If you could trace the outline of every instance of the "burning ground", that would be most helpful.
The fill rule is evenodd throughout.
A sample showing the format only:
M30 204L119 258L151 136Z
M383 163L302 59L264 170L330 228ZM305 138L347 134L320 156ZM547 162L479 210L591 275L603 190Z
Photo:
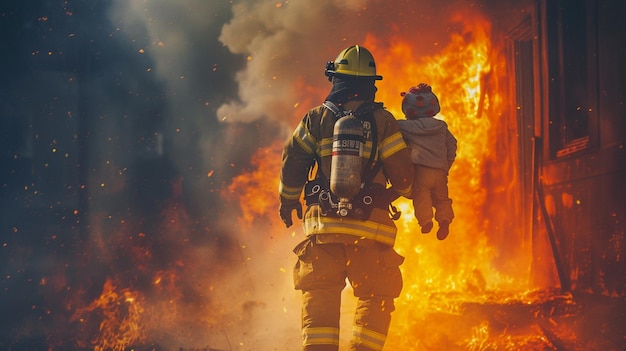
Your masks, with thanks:
M555 350L575 337L556 334L537 320L577 313L570 297L555 290L555 273L548 268L540 285L529 284L531 253L529 237L518 219L514 137L507 113L506 63L502 55L503 44L493 37L494 13L523 13L526 3L492 6L479 2L441 1L435 6L425 1L248 1L218 2L185 0L170 3L162 1L125 1L60 4L44 1L31 9L15 7L1 13L28 29L13 49L27 54L29 65L45 72L25 84L17 75L8 77L22 86L6 96L16 102L3 104L3 115L31 116L22 110L31 105L32 114L44 113L50 120L15 123L17 129L33 137L30 144L6 146L8 159L31 158L52 170L20 183L20 169L12 163L12 177L4 183L2 257L3 331L0 342L3 349L96 350L275 350L298 349L300 302L291 280L292 248L303 236L301 229L286 230L277 216L277 187L282 143L307 109L323 100L330 86L321 72L342 48L358 42L372 51L382 76L377 96L395 116L400 117L400 92L423 81L431 85L442 102L441 115L459 141L458 159L450 173L450 191L456 214L450 237L441 243L432 235L420 235L408 200L396 201L401 212L397 249L406 259L402 268L406 283L397 304L386 350ZM352 302L346 289L342 324L348 331ZM63 91L41 89L58 83ZM41 149L27 151L31 144Z

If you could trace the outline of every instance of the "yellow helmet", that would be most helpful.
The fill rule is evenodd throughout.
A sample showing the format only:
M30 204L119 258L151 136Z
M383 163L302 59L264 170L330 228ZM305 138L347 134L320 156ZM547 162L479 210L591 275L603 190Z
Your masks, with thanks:
M382 76L376 74L376 65L372 54L365 48L358 45L353 45L343 50L334 61L329 61L326 66L325 74L330 81L334 75L342 75L355 77L372 78L376 80L381 80Z

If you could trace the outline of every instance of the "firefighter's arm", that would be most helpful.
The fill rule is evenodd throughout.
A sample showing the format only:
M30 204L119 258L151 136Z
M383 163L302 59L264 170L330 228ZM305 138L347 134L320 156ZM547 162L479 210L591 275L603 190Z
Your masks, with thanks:
M288 144L283 154L282 164L279 187L279 195L280 199L279 214L283 222L288 229L293 224L292 217L292 213L295 209L298 218L302 220L302 206L300 201L302 190L306 181L309 167L310 161L298 156L294 149L294 144Z
M314 156L315 144L308 135L305 120L297 127L292 136L283 149L279 188L279 196L280 200L279 215L288 228L293 224L292 218L292 214L295 209L298 219L302 219L302 206L300 200L303 187L307 180L308 173L315 160Z
M381 142L379 151L381 159L383 162L383 169L386 176L394 189L399 195L410 198L411 196L414 169L411 162L410 155L410 151L403 138L396 120L386 122L385 130L385 137Z

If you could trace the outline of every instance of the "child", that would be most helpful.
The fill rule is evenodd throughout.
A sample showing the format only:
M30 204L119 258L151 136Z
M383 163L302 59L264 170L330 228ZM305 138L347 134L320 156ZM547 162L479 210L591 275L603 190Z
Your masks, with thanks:
M451 200L448 195L448 172L456 157L457 140L448 129L447 124L442 120L433 118L440 110L439 102L431 87L423 82L416 87L411 87L408 92L403 92L402 110L407 120L400 120L399 125L405 141L410 148L415 171L412 196L415 216L421 228L421 233L429 233L433 227L433 206L435 210L434 217L439 224L437 235L438 240L443 240L449 235L449 226L454 217Z

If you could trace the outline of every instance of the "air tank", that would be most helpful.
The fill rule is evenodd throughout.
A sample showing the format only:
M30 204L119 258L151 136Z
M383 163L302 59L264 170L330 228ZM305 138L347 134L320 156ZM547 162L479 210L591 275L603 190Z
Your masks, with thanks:
M352 115L348 115L339 119L334 126L331 162L330 183L331 192L339 198L337 213L342 217L347 215L352 208L351 199L359 192L361 185L361 171L364 135L362 122Z

